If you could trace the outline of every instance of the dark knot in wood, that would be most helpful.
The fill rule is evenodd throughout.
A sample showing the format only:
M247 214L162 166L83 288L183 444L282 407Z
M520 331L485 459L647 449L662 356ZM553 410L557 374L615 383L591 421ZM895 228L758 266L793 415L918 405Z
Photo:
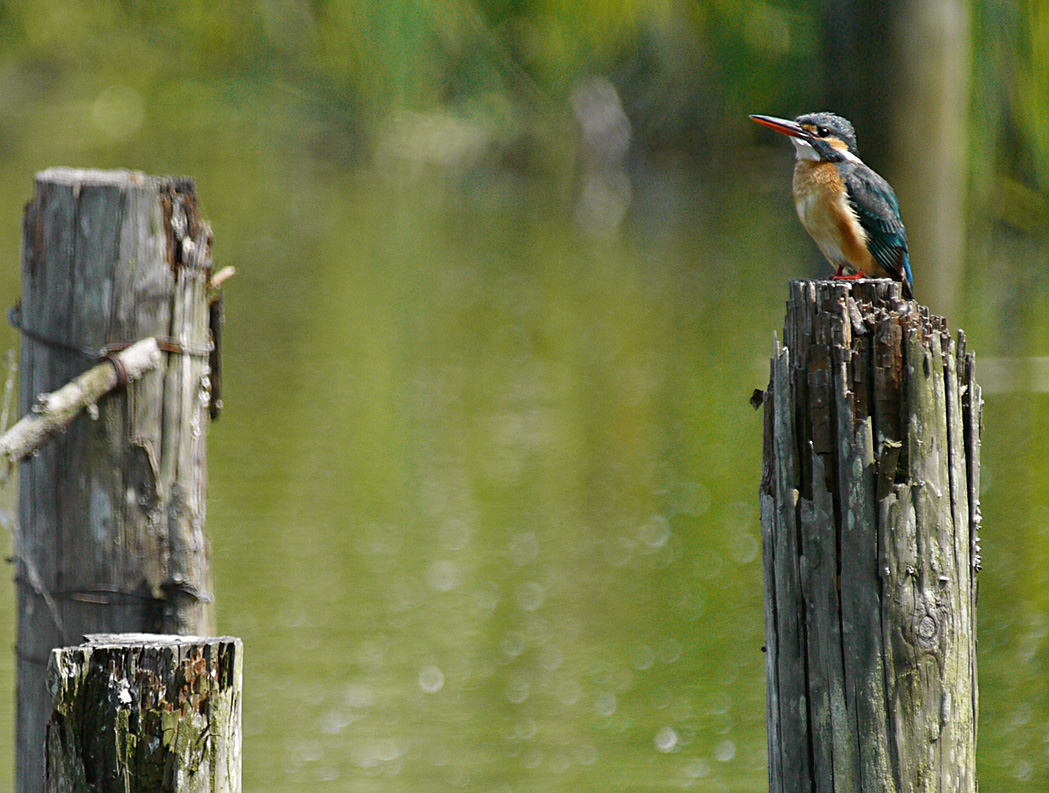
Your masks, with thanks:
M933 615L925 614L918 619L916 634L919 643L927 648L935 645L939 632L939 623Z

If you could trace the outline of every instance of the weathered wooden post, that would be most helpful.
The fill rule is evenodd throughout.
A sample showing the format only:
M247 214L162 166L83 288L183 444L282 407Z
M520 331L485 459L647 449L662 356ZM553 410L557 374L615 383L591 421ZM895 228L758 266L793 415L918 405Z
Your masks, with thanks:
M963 334L952 340L943 320L900 298L899 284L885 281L791 283L783 345L777 344L765 399L765 444L761 496L765 583L770 791L778 793L954 791L974 793L977 702L975 611L979 562L979 460L982 402Z
M240 639L121 634L88 636L88 643L53 650L48 671L48 686L55 708L47 728L46 792L56 793L241 793L241 717L243 648Z
M208 322L211 232L199 216L191 180L149 177L138 173L53 169L37 174L35 195L24 212L23 295L14 319L22 331L20 405L24 414L39 394L55 390L109 354L144 337L157 337L164 361L122 391L99 400L93 416L83 415L20 467L19 518L15 547L18 607L16 781L18 793L43 793L45 723L51 708L44 680L51 649L78 643L87 632L211 633L211 615L204 526L209 387L208 372Z

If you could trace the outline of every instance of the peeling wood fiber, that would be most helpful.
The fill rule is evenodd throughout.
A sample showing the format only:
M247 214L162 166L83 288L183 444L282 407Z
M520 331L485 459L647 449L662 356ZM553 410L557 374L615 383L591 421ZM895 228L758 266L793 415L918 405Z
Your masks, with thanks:
M976 793L975 755L977 714L976 633L979 508L979 464L982 400L964 335L950 336L945 321L901 296L899 283L872 281L792 281L782 344L776 343L764 405L764 457L760 491L765 582L767 707L770 790L774 793L903 793L941 791Z

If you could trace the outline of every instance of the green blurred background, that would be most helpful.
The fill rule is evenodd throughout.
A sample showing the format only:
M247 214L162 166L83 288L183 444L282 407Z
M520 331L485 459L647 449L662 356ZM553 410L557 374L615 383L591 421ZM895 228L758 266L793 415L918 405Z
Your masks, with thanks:
M245 640L244 789L252 791L766 791L762 586L758 504L762 419L746 401L765 382L772 335L781 327L787 279L829 273L795 219L789 196L792 148L747 120L746 114L837 110L856 122L862 155L897 186L911 238L918 298L967 331L986 393L980 635L980 777L988 791L1049 790L1049 245L1049 5L1046 0L856 3L736 0L276 2L0 2L0 290L0 305L19 299L20 216L36 171L58 164L193 175L216 238L216 263L239 270L226 287L225 413L211 431L209 516L219 629ZM13 593L9 574L0 581L0 692L12 703ZM0 709L0 790L12 787L13 704ZM14 487L3 492L9 546ZM5 325L0 347L16 350L19 338Z

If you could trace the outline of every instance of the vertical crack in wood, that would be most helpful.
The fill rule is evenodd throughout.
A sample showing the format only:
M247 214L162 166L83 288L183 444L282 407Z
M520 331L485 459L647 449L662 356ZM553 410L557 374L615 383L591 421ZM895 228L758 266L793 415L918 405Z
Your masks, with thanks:
M161 435L161 480L170 483L160 506L167 529L168 564L162 586L167 604L163 624L166 631L182 633L203 614L210 599L210 580L200 575L206 552L203 530L205 504L204 479L193 472L204 471L204 433L207 423L207 359L195 354L170 354L164 381L164 410ZM161 189L167 257L174 281L168 335L188 350L205 350L209 345L206 287L211 265L211 231L198 215L194 186L190 180L168 180Z

